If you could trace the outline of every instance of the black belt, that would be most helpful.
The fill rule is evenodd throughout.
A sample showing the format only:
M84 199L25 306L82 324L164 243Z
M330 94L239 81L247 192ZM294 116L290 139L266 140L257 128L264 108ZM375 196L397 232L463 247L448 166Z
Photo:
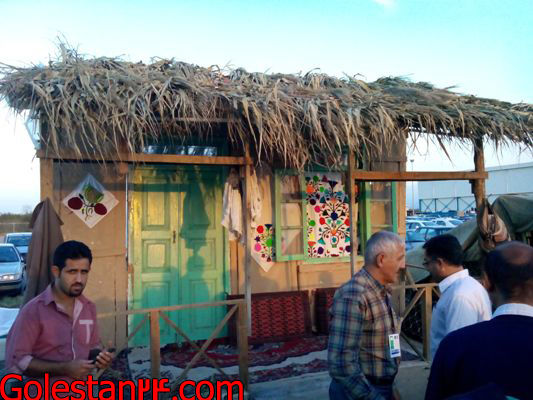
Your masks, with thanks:
M366 376L367 380L373 385L383 386L388 385L392 385L394 381L395 377L394 376L382 377L372 377Z

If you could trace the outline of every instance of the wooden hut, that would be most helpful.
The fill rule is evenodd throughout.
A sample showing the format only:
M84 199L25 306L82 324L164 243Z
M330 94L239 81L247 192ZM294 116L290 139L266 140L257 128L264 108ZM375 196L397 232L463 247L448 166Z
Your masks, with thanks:
M100 313L108 313L102 326L103 335L122 345L133 328L136 318L120 314L126 310L219 301L243 295L249 308L252 296L272 307L268 327L294 323L309 328L308 300L313 289L339 286L361 267L366 239L375 231L385 229L405 234L405 180L471 179L478 202L484 197L483 141L490 140L496 144L519 143L532 148L533 114L531 105L510 103L457 94L425 83L413 83L401 78L385 78L369 83L350 77L340 79L318 73L298 75L249 73L241 69L204 68L172 60L158 60L151 64L135 63L109 58L88 59L66 49L61 58L46 65L23 68L1 66L0 95L18 113L27 112L38 124L42 198L49 197L62 220L64 238L84 241L93 249L94 259L87 295L95 301ZM416 140L430 138L444 147L451 140L475 147L475 172L406 172L406 139L410 133ZM226 313L223 307L172 311L169 318L193 339L206 339ZM178 340L177 333L167 326L161 329L161 344ZM255 320L256 337L279 336ZM297 312L285 305L270 305L266 300L286 296ZM150 334L147 328L134 338L135 343L147 343ZM228 214L232 235L220 222ZM238 214L239 195L244 212Z

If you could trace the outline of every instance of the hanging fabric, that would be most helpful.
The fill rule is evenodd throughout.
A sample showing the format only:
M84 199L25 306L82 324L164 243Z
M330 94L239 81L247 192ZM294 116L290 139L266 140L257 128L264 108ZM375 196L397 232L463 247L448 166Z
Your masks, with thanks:
M229 240L238 240L243 238L242 197L239 188L239 175L235 169L232 169L225 183L223 196L222 225L228 230L229 236Z
M255 169L253 169L250 178L250 201L251 199L250 208L250 225L253 231L259 224L259 221L261 217L262 207L262 198L263 200L262 192L258 184L257 173Z

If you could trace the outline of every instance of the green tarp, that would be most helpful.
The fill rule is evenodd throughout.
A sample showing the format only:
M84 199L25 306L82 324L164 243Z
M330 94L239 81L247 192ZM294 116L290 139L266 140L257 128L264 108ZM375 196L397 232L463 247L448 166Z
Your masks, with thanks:
M533 196L517 195L504 195L497 198L492 205L493 211L503 220L512 239L515 239L517 234L533 231ZM457 237L465 250L465 262L475 262L480 260L481 256L481 249L478 243L478 229L476 219L465 222L448 232ZM421 246L407 252L406 259L409 271L416 282L425 278L430 274L422 267L424 252Z

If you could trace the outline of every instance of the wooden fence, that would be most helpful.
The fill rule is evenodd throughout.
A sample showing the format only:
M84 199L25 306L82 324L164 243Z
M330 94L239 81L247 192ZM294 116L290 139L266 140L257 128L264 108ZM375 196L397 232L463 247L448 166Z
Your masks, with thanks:
M202 357L212 365L219 372L228 379L228 375L224 372L217 362L207 355L206 351L211 343L216 338L232 316L236 314L237 320L237 343L239 355L239 376L244 388L248 389L249 378L248 373L248 346L247 309L245 299L230 300L207 303L201 303L132 310L112 313L98 314L99 319L121 315L144 314L144 318L140 321L127 338L127 343L138 333L145 324L149 321L150 333L151 377L159 380L161 359L160 354L160 318L172 328L197 352L171 387L171 393L175 392L177 388L197 362ZM186 333L168 317L167 313L172 311L213 307L221 306L231 306L224 317L201 347L188 337ZM99 378L104 371L100 371L96 378ZM117 349L117 354L125 348Z
M432 313L433 295L440 296L437 283L430 283L416 284L406 269L400 284L393 288L399 296L399 305L398 307L401 324L414 309L417 305L421 307L421 311L422 353L411 339L401 330L401 337L406 341L419 357L427 361L430 361L430 332ZM406 300L406 291L414 291L413 296L407 305ZM406 265L409 267L420 268L416 266Z

